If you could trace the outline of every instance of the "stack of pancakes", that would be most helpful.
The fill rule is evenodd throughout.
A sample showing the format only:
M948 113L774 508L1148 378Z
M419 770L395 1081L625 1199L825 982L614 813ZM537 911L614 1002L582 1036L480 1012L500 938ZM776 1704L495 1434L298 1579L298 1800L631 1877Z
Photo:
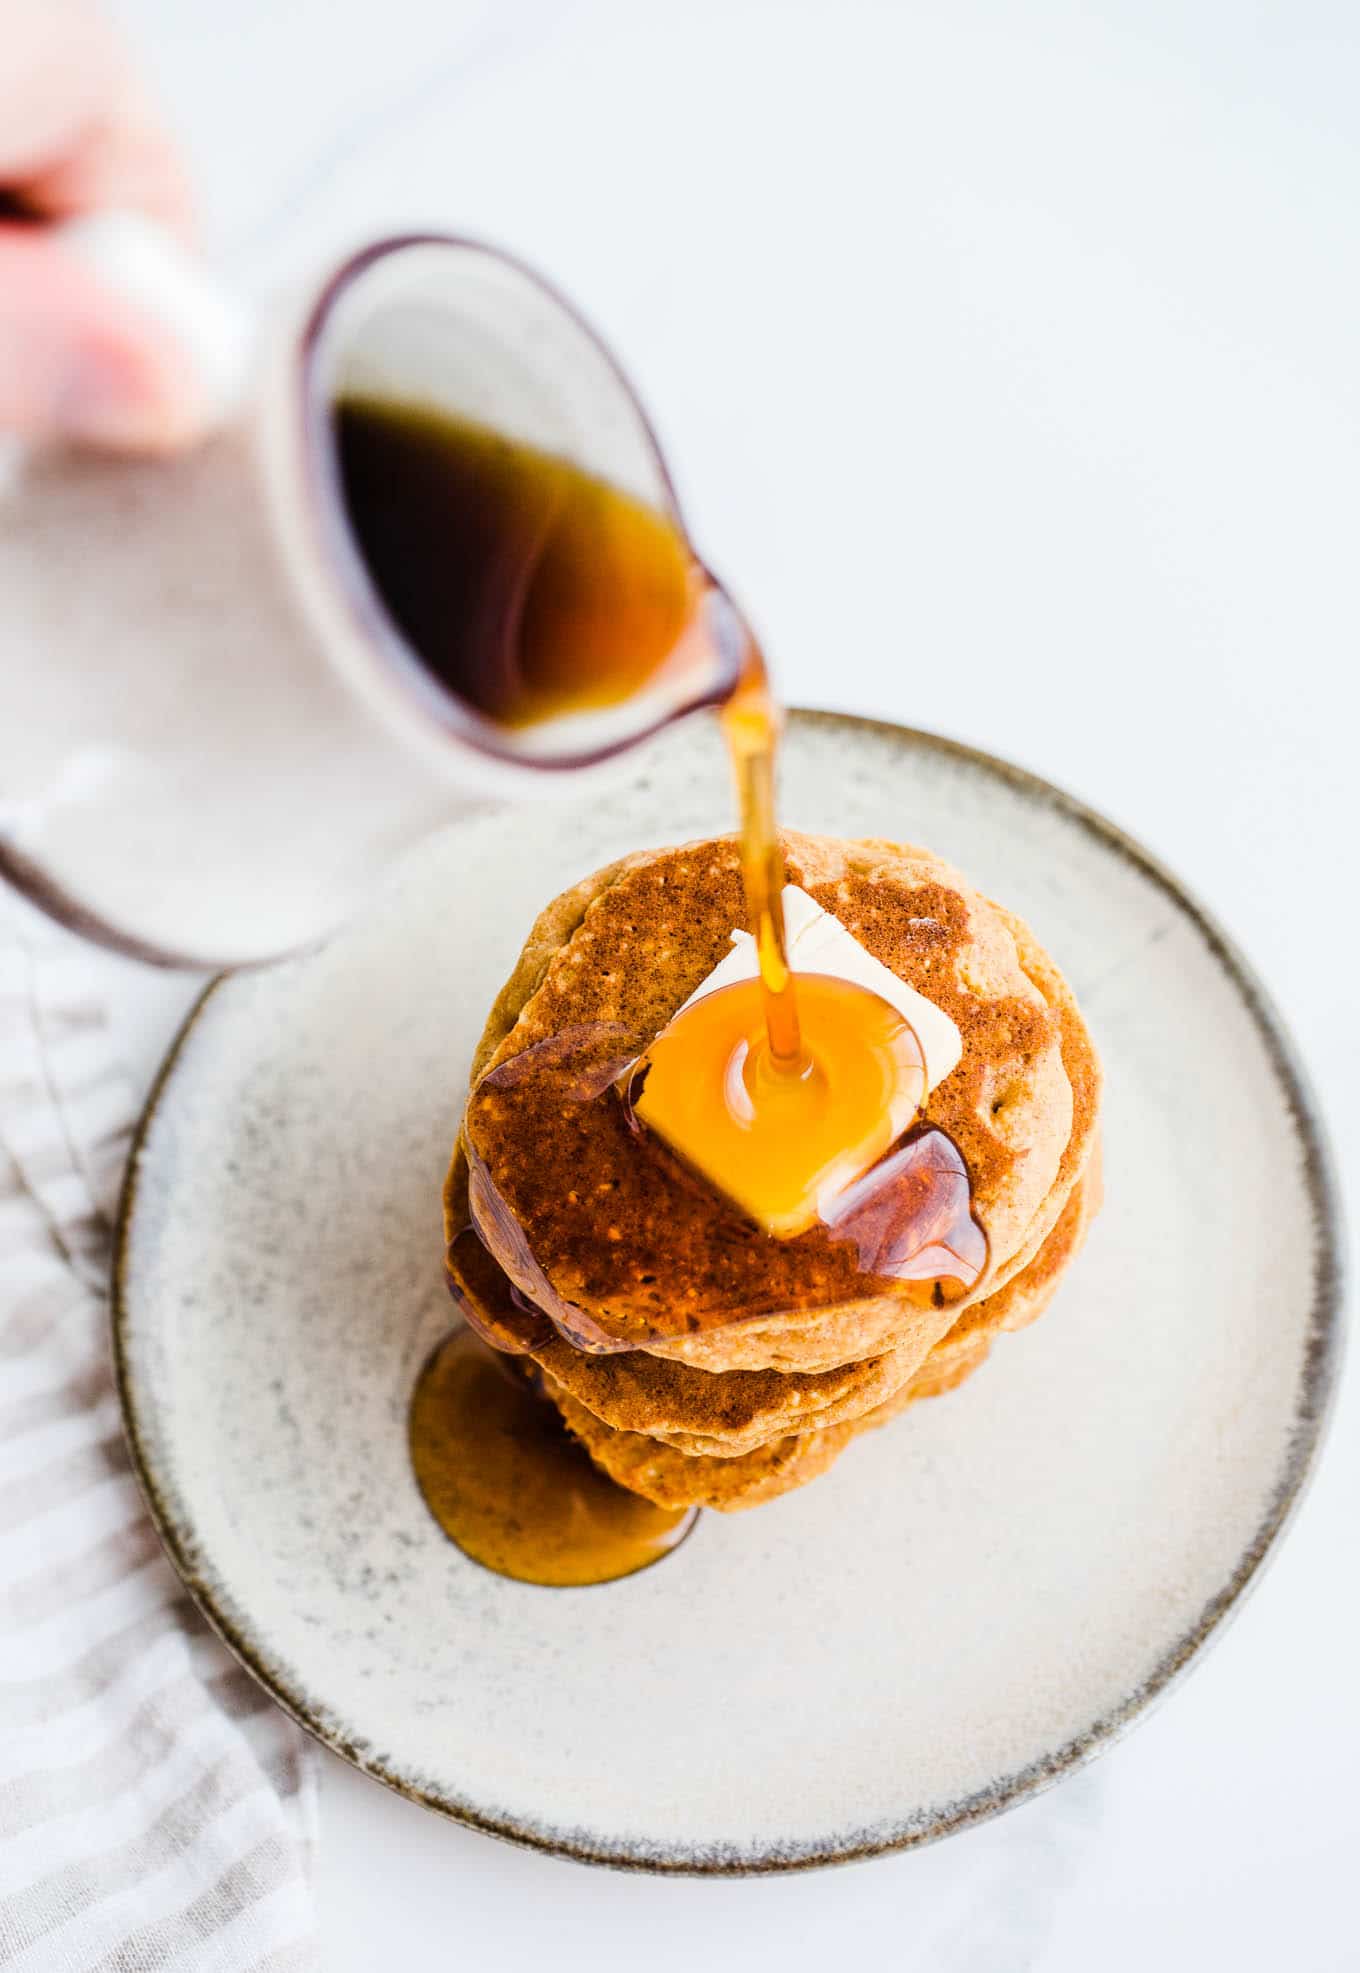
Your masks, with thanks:
M575 1036L606 1035L619 1061L641 1052L726 953L744 910L736 846L727 838L631 856L594 874L546 907L490 1017L473 1065L472 1089L444 1194L450 1282L473 1322L532 1372L596 1463L619 1483L667 1507L743 1508L777 1496L823 1472L857 1432L962 1382L987 1357L996 1334L1031 1323L1046 1307L1099 1202L1097 1131L1100 1066L1069 987L1023 923L973 890L958 872L920 848L789 835L783 838L789 881L801 886L879 961L950 1015L964 1038L961 1062L928 1097L925 1119L945 1130L965 1157L989 1258L970 1293L952 1302L877 1278L849 1277L825 1229L781 1241L759 1233L703 1182L647 1155L608 1093L574 1103L532 1073L534 1063Z

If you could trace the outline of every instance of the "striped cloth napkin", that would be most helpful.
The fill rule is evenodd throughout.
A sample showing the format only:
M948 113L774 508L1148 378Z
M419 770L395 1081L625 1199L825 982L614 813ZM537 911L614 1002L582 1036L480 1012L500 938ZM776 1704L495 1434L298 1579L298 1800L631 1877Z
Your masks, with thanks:
M129 1467L110 1367L106 1292L111 1216L133 1115L84 950L0 887L0 1965L14 1973L287 1972L319 1966L311 1885L316 1800L312 1758L302 1735L250 1680L200 1620L160 1549Z

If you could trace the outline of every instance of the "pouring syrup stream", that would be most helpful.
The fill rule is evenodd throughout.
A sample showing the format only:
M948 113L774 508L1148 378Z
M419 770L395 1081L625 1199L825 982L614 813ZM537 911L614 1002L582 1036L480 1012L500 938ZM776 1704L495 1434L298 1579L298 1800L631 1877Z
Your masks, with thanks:
M774 790L779 717L771 695L763 661L753 645L746 672L721 716L732 765L739 811L742 866L749 927L755 940L771 1069L781 1076L799 1077L812 1066L803 1049L794 979L788 961L783 905L785 867L776 832Z

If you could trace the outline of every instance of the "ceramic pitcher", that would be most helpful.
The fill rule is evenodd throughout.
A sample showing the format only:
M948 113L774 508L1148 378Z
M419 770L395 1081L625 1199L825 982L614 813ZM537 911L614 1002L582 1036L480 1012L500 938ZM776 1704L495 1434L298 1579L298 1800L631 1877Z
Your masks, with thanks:
M332 407L349 392L412 401L472 419L583 466L678 519L666 467L638 401L601 342L560 296L515 260L473 240L425 235L386 239L353 255L258 333L244 334L228 306L141 224L99 221L71 246L169 317L220 392L222 423L201 447L173 461L130 460L55 449L24 458L0 498L0 875L80 931L148 960L216 966L263 961L314 941L353 909L384 868L421 836L483 804L523 798L631 745L713 691L700 667L612 709L506 737L444 687L407 647L373 587L347 523L334 453Z

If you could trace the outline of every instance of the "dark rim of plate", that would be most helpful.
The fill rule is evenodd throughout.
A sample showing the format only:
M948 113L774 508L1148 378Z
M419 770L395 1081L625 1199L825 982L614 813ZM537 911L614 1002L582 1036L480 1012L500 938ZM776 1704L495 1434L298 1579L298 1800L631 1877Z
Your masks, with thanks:
M789 721L797 726L853 729L970 764L1075 823L1159 888L1191 922L1242 998L1265 1048L1302 1151L1304 1182L1314 1216L1316 1284L1288 1453L1272 1499L1229 1579L1153 1671L1122 1703L1054 1752L976 1793L897 1827L854 1829L822 1844L777 1846L758 1853L725 1846L679 1850L623 1841L601 1846L583 1833L536 1828L530 1823L483 1813L470 1803L411 1785L376 1753L348 1738L271 1668L217 1600L217 1591L194 1564L183 1529L155 1474L141 1430L129 1353L127 1259L141 1153L183 1048L209 1000L229 974L210 982L191 1010L161 1066L134 1135L117 1215L111 1284L112 1340L121 1405L136 1475L170 1559L202 1613L233 1654L295 1722L334 1753L403 1796L486 1834L579 1862L653 1873L706 1876L774 1874L847 1863L920 1846L968 1828L1033 1797L1104 1750L1176 1682L1237 1607L1302 1496L1325 1427L1340 1360L1344 1278L1341 1210L1332 1163L1316 1103L1282 1022L1261 985L1234 946L1178 879L1121 829L1074 797L1026 769L963 743L891 722L833 712L793 709Z

